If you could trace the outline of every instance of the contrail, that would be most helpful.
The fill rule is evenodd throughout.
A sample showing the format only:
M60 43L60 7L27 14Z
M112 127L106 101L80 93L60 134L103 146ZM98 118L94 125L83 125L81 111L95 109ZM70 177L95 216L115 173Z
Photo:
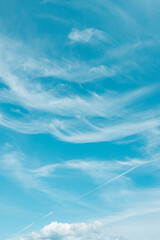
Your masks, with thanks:
M125 175L131 172L137 168L142 166L143 165L149 164L149 163L157 161L158 160L152 160L150 161L144 162L133 167L126 171L111 179L98 186L87 192L77 198L76 199L76 200L81 199L90 194L98 190L120 178ZM20 231L18 234L23 232L28 229L33 225L42 220L52 215L53 213L52 211L50 212L46 215L44 215L41 219L37 221L32 223Z
M46 215L41 218L40 220L44 219L48 217L54 213L52 211L50 212Z
M118 179L127 174L130 172L131 172L137 168L143 165L156 161L157 160L150 160L152 161L145 162L137 165L124 172L117 176L111 179L96 187L84 194L78 197L77 200L80 199L81 199L86 196L98 190L99 189L100 189L109 184L112 182L113 182Z
M31 226L35 224L35 222L32 223L21 230L16 234L19 234L30 228Z
M36 221L27 226L23 229L18 232L17 234L19 234L30 228L31 226L44 219L52 215L54 213L52 211L50 212L46 215L43 216L43 217Z

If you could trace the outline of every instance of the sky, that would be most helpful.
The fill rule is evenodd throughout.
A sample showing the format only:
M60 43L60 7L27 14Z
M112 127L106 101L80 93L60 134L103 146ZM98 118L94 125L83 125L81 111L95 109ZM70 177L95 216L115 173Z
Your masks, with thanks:
M160 4L159 0L97 0L29 0L25 1L17 0L0 0L0 7L0 240L135 240L160 240L159 226L160 222L160 111L160 73L159 69L160 61Z

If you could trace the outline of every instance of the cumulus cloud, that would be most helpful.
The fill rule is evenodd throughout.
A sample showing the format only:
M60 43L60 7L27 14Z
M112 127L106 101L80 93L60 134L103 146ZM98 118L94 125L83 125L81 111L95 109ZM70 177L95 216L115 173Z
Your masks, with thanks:
M158 228L159 220L159 215L160 209L159 205L154 207L150 207L144 203L143 207L137 206L137 208L130 208L129 210L121 212L117 215L109 216L107 218L95 221L88 222L74 223L70 223L52 222L48 225L44 226L39 232L32 232L26 235L17 236L16 238L8 239L9 240L40 240L44 239L49 240L89 240L93 239L100 240L129 240L127 239L133 240L137 239L138 240L145 239L149 240L153 239L159 240L159 226ZM159 196L159 190L158 193ZM153 201L153 195L152 198ZM152 220L155 219L155 221Z
M34 232L26 236L22 237L20 237L20 240L40 240L44 239L49 240L88 240L94 239L99 240L119 240L123 238L115 237L109 237L108 230L109 229L107 225L100 221L96 221L92 223L73 223L75 224L63 223L53 222L50 224L41 229L42 230L38 233Z
M89 240L93 239L100 240L129 240L127 239L135 240L135 239L139 240L144 239L151 240L154 235L154 239L158 240L159 234L159 230L158 226L159 216L156 214L160 212L160 207L151 208L149 207L141 207L143 208L138 207L138 208L131 209L120 213L114 216L99 220L86 223L87 222L75 223L70 223L52 222L48 225L44 226L39 232L32 232L26 235L17 236L16 240L40 240L44 239L49 240ZM154 224L153 221L154 217L155 219Z

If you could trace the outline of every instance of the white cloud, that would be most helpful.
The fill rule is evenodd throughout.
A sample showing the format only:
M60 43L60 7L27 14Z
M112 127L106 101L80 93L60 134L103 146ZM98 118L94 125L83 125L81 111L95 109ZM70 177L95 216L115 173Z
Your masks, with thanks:
M92 142L115 141L122 139L126 137L138 134L144 135L147 132L151 131L156 128L160 126L160 118L146 119L134 122L134 117L131 121L130 119L122 120L118 123L114 122L109 124L105 122L100 122L101 126L95 126L100 123L93 124L88 121L84 119L79 118L75 119L61 119L53 118L49 117L48 119L41 118L36 120L29 120L27 123L25 120L17 121L1 114L0 119L0 123L1 125L12 129L19 132L27 134L46 133L52 134L59 139L63 141L69 142L82 143Z
M141 162L138 161L139 163L130 168L123 172L115 176L110 179L108 179L104 182L98 186L81 195L78 199L79 199L83 198L92 193L100 189L101 189L106 186L110 184L115 181L119 180L119 179L124 177L126 175L138 168L143 166L144 165L154 162L154 159L153 161L149 161Z
M79 171L88 176L92 178L94 182L99 183L104 183L104 180L110 181L110 179L112 179L123 172L129 170L132 166L134 169L134 167L149 163L151 161L145 161L137 159L131 159L123 161L107 160L105 161L99 160L83 159L80 159L76 160L70 160L59 163L47 165L45 165L39 168L30 169L26 170L34 175L34 176L39 177L54 177L55 174L56 176L56 171L60 169L63 169L64 175L68 170L72 169L73 171L73 177L75 171ZM70 172L70 177L72 177L72 175Z
M73 198L70 196L72 201L78 201L88 195L98 190L102 190L99 195L105 191L105 186L112 183L116 181L120 182L119 184L125 192L129 185L131 188L132 184L132 177L126 176L137 168L143 167L144 165L148 165L152 164L152 167L147 170L145 167L145 171L153 171L156 169L157 163L160 159L155 157L151 160L130 159L123 161L114 161L86 160L71 160L60 163L45 165L39 168L27 167L25 165L25 157L21 154L16 153L7 154L2 156L1 165L1 169L4 175L9 173L10 178L14 179L14 180L25 188L29 189L33 189L55 197L58 193L61 197L61 190L53 189L49 189L45 183L45 181L42 181L42 178L47 177L47 178L51 177L56 179L57 173L59 169L63 170L63 178L65 178L66 174L69 169L72 169L72 173L70 173L70 178L75 177L75 170L81 171L82 173L87 175L92 178L94 184L92 189L78 196Z
M107 221L98 221L90 223L81 223L77 224L61 223L53 222L52 224L48 225L42 229L39 233L34 232L26 236L18 237L18 235L16 239L25 240L40 240L44 239L49 240L55 239L59 240L68 239L79 240L84 239L117 240L117 239L121 240L126 238L119 237L119 238L115 236L121 236L121 233L125 233L124 229L111 234L108 227L108 223L117 222L128 218L160 211L159 205L159 201L153 200L154 199L159 199L159 190L155 189L151 189L150 191L146 190L127 189L123 186L118 184L118 189L113 193L116 194L116 203L118 194L119 205L122 197L133 199L125 206L125 210L126 208L131 207L123 214L118 217L108 218ZM56 171L56 169L62 168L63 170L70 169L80 170L91 176L97 178L95 170L100 171L104 168L105 174L112 173L116 176L103 184L98 186L98 188L104 186L108 183L112 182L133 170L138 166L146 164L152 161L146 161L138 159L128 159L128 161L116 161L104 162L95 161L72 160L56 164L48 165L44 166L40 168L33 168L25 166L25 157L21 154L16 153L12 154L8 154L1 157L2 159L0 163L3 174L7 171L7 175L14 179L25 187L41 191L48 194L42 187L42 183L44 187L44 182L39 178L49 176ZM110 190L104 191L106 189L103 189L103 201L106 201L105 196L111 195ZM120 187L124 191L128 191L127 195L123 194L123 197L119 191ZM116 173L129 168L129 171L124 172L119 175L115 175ZM23 229L24 231L31 227L34 224L30 224ZM142 237L144 234L139 228L138 230ZM57 193L54 188L55 195L53 200L55 200ZM54 212L50 212L50 213L44 216L45 217L49 216ZM130 208L136 205L137 209L132 209ZM140 239L135 233L136 239ZM115 229L120 229L116 225ZM128 227L132 228L132 224ZM127 237L131 236L125 234ZM138 195L138 201L136 200ZM153 162L156 160L154 158ZM66 199L67 196L65 192ZM88 194L89 192L85 193Z
M0 101L5 103L9 103L17 105L17 109L20 107L28 111L26 114L22 114L18 121L2 112L0 118L0 124L4 126L26 134L45 133L49 133L63 141L81 143L90 142L111 141L120 139L137 134L142 134L147 131L151 131L160 125L159 116L159 110L141 111L134 110L133 105L143 97L150 95L155 89L155 87L148 87L126 92L119 93L107 91L102 93L90 92L83 89L85 93L77 93L75 89L68 88L63 84L64 88L62 89L59 83L56 87L54 81L49 85L45 82L41 83L36 81L36 77L42 77L51 75L50 71L54 71L53 75L61 77L72 80L77 77L77 79L84 79L87 71L87 82L90 78L98 78L103 75L104 76L115 74L115 69L109 70L103 65L90 67L84 64L82 72L80 62L75 63L70 66L67 62L59 68L56 61L55 68L57 70L52 69L53 65L50 60L38 60L30 50L30 57L27 50L22 44L13 42L8 43L5 39L1 40L0 70L1 82L7 87L1 90ZM24 48L24 55L20 55L20 51ZM13 54L10 48L15 45Z
M1 174L5 175L6 174L11 178L15 179L15 181L21 184L24 188L29 189L35 189L45 192L45 188L40 180L33 175L35 174L30 174L30 173L25 166L25 157L22 153L18 152L10 152L12 153L5 154L1 156L1 162L0 160L1 166Z
M126 137L138 134L142 134L147 131L149 131L155 128L160 126L160 119L156 118L158 119L155 119L143 121L132 123L134 122L126 122L117 124L110 125L106 127L104 126L100 128L94 128L90 131L86 130L81 131L77 131L76 128L70 131L66 134L62 133L60 129L56 129L56 136L63 141L70 142L82 143L93 142L114 141L125 138Z
M100 240L136 240L134 239L140 240L144 239L151 240L153 239L158 240L159 238L159 229L158 225L160 208L154 208L150 209L133 209L127 212L123 212L116 216L117 215L101 220L94 221L87 223L84 222L80 223L63 223L53 222L48 225L44 227L38 232L33 232L26 235L17 237L16 239L21 240L40 240L44 239L49 240L89 240L93 239Z
M26 109L31 111L32 114L25 117L18 121L11 119L3 114L1 114L0 123L5 126L24 133L50 133L62 140L72 142L110 141L131 135L143 132L147 123L149 128L153 128L159 125L158 119L151 118L151 114L141 113L138 115L132 114L131 109L128 108L130 104L153 91L153 89L148 88L144 88L124 94L111 93L101 94L92 93L78 96L73 93L66 96L61 96L61 93L55 89L53 90L46 91L42 85L31 83L28 79L22 82L18 77L6 71L4 73L4 67L2 76L4 82L11 90L4 90L4 94L1 101L4 101L14 103ZM128 115L130 111L130 118L140 117L144 116L143 122L132 123ZM37 120L37 114L34 120L34 111L39 111L39 117ZM115 117L115 120L108 125L108 120ZM44 112L49 114L44 118L44 114L40 114ZM102 117L101 121L97 121L98 117ZM117 125L117 119L121 119ZM38 128L40 124L42 128Z
M135 167L145 164L149 163L151 161L145 161L138 159L128 159L123 161L109 160L103 161L105 160L93 160L85 159L83 160L70 160L65 162L61 164L59 164L58 168L63 168L67 170L68 168L70 169L77 170L81 171L92 178L95 182L100 183L104 183L104 181L110 181L119 175L121 175L123 172Z
M92 82L97 79L100 79L113 77L117 75L120 71L120 66L114 65L106 66L102 64L94 64L92 65L83 61L77 61L77 60L73 58L74 59L63 59L59 61L55 59L51 60L47 59L41 59L40 61L35 59L28 59L21 67L26 71L41 77L55 77L70 82L84 83L88 82Z
M52 199L57 202L63 202L64 195L66 196L65 200L68 201L72 201L73 197L71 193L64 191L66 190L55 188L57 187L52 186L52 188L48 187L48 183L41 178L45 175L40 172L40 168L39 170L39 174L36 173L36 170L33 170L30 166L30 164L26 161L26 157L20 152L11 152L6 154L1 154L0 165L0 174L9 178L26 190L35 190L36 192L40 192L44 194Z
M120 71L120 67L117 65L111 64L107 66L99 61L98 65L97 63L92 61L92 63L76 59L73 55L69 58L64 57L58 58L56 55L56 49L55 51L55 55L50 58L46 56L42 53L38 53L33 50L32 47L26 47L25 43L15 41L10 39L6 37L1 36L0 47L1 52L0 53L0 75L2 78L14 78L14 82L16 79L13 75L23 78L23 84L28 78L47 77L51 77L58 78L70 82L84 83L93 81L97 79L112 77L117 75ZM14 51L11 49L14 48Z
M88 240L92 239L101 240L119 240L122 238L114 237L109 237L108 232L108 228L107 224L105 224L99 221L96 221L92 223L75 223L71 224L67 223L63 223L53 222L50 224L41 229L40 233L33 232L27 236L19 238L21 239L19 240L40 240L44 239L49 240L55 239L53 240Z
M101 40L106 41L107 39L104 33L103 32L103 31L97 29L91 28L87 28L83 30L79 30L74 28L73 30L72 28L72 30L68 36L69 39L74 43L78 42L81 43L90 43L95 41L96 40Z
M76 202L82 204L81 199L85 196L100 189L103 189L97 194L97 198L105 189L105 186L117 180L120 181L120 186L129 187L125 184L133 180L129 176L125 179L125 175L136 169L136 168L150 163L154 163L154 166L152 166L152 170L156 169L157 158L151 161L149 160L131 159L123 161L114 161L86 160L71 160L59 163L47 165L37 168L31 166L30 161L26 161L26 157L22 153L18 152L11 152L7 154L1 154L1 158L0 165L1 174L8 177L16 183L25 189L31 190L35 190L47 195L52 198L56 201L63 201L63 197L65 193L65 201L70 201ZM57 176L57 171L63 170L63 178L65 179L66 174L71 168L73 173L70 173L70 178L75 177L75 171L81 171L82 175L78 175L81 177L85 174L92 178L94 188L76 197L74 196L76 192L66 192L61 188L56 187L52 186L52 188L48 187L48 183L46 178L51 178L55 180Z
M41 181L40 178L49 177L54 177L58 169L63 169L64 173L69 169L82 171L82 172L96 180L100 181L104 180L107 176L108 180L114 177L119 173L129 168L148 163L148 161L146 161L135 159L122 162L122 161L113 161L105 160L107 161L93 160L87 160L89 159L81 160L70 160L59 163L55 163L49 165L45 165L38 168L32 168L29 163L27 167L26 165L27 163L26 158L22 153L18 152L11 151L10 153L1 155L1 161L0 159L2 174L9 173L10 178L13 178L23 186L26 188L30 188L39 190L44 191L45 187L44 182ZM53 161L54 162L54 158Z

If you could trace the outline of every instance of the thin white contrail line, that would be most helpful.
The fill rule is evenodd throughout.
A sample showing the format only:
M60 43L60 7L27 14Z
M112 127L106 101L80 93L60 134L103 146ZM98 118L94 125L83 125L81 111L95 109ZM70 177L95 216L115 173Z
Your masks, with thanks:
M32 223L21 230L16 234L19 234L30 228L31 226L35 224L35 222Z
M47 214L48 215L43 216L40 220L44 219L48 217L53 214L53 211L52 211Z
M153 160L143 163L137 165L124 172L117 176L111 179L96 187L86 193L85 193L77 198L78 199L76 200L81 199L86 196L98 190L99 189L100 189L114 181L129 173L130 172L131 172L137 168L143 165L156 161L157 160Z
M52 211L50 212L46 215L43 216L43 217L36 221L27 226L18 232L17 234L19 234L30 228L31 226L44 219L52 215L54 213Z
M96 187L82 195L77 198L76 199L76 200L81 199L86 196L98 190L111 183L125 175L131 172L137 168L150 163L153 162L158 161L156 160L150 160L152 161L145 162L137 165L122 173L115 177L111 179ZM32 223L23 229L19 232L18 233L18 234L23 232L28 229L33 225L42 220L48 217L54 213L52 211L50 212L46 215L44 215L41 219L37 221Z
M86 196L96 191L104 186L109 184L110 183L116 180L130 172L139 167L147 163L142 163L144 164L139 164L133 167L119 175L107 181L93 189L86 193L78 197L77 199L81 199ZM37 223L39 221L43 219L48 217L53 214L53 212L49 212L48 214L44 216L39 220L35 222L32 223L20 231L18 234L23 232L28 229L33 225Z

